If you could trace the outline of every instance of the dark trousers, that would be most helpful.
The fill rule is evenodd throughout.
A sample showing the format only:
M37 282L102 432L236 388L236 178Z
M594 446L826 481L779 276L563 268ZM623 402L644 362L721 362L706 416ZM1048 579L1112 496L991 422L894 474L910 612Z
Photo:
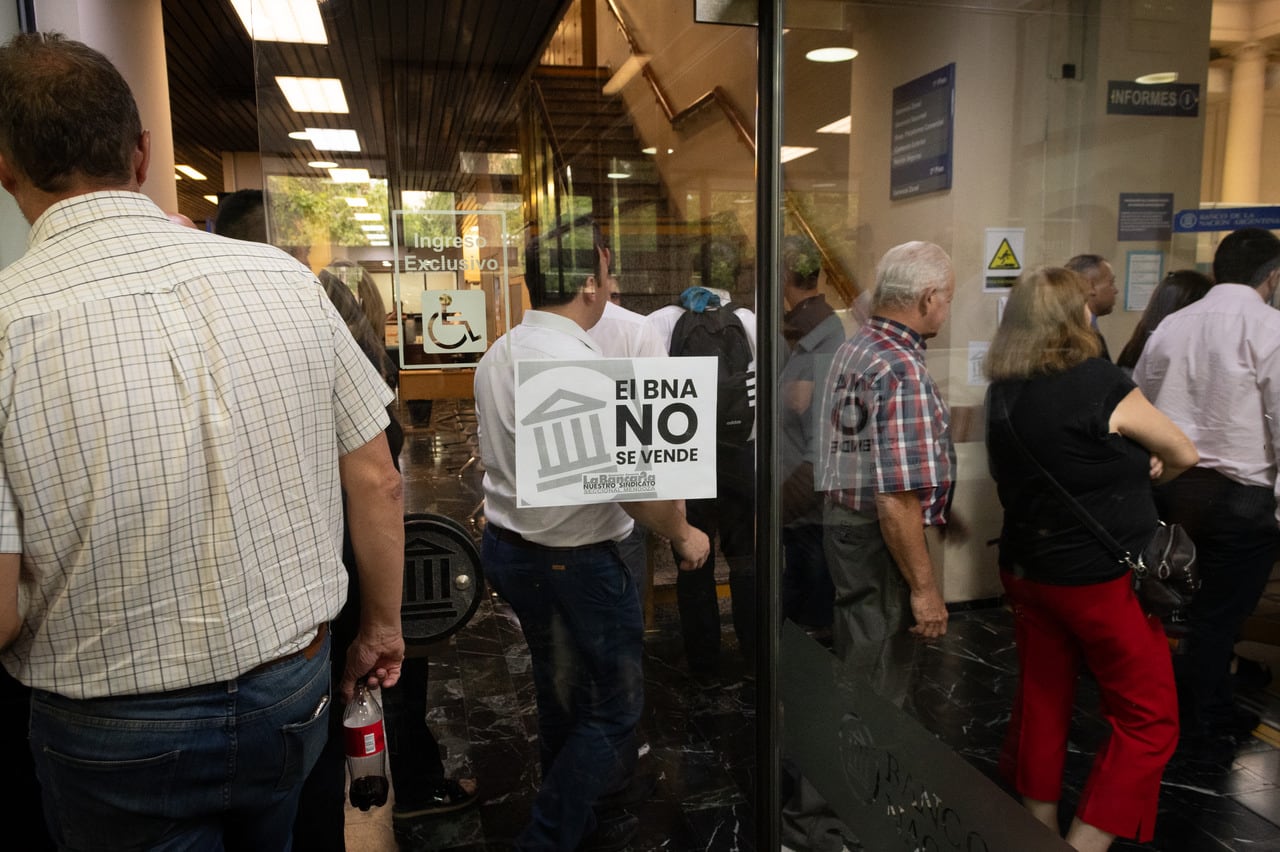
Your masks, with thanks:
M754 661L756 629L755 612L755 556L754 443L741 447L717 446L717 498L686 501L687 522L707 534L713 546L703 564L694 570L677 572L677 600L687 661L692 672L713 675L718 670L721 641L721 626L715 579L715 552L716 540L728 566L734 629L742 652L750 665Z
M782 580L782 615L798 624L810 628L831 627L835 593L824 550L824 529L821 522L797 522L784 528L782 533L785 559Z
M501 540L490 525L483 537L483 565L488 582L515 612L529 647L537 700L542 782L532 808L531 821L513 844L520 852L573 852L596 827L595 801L623 786L633 773L637 755L633 736L644 706L643 655L643 624L638 589L616 546L612 543L573 549L558 549Z
M1233 715L1233 691L1230 668L1234 645L1245 620L1254 610L1280 553L1280 533L1275 520L1275 498L1270 489L1240 484L1206 468L1195 468L1156 490L1156 502L1163 520L1181 523L1195 542L1203 584L1188 613L1188 633L1174 662L1183 709L1182 728L1186 735L1209 735L1226 729Z

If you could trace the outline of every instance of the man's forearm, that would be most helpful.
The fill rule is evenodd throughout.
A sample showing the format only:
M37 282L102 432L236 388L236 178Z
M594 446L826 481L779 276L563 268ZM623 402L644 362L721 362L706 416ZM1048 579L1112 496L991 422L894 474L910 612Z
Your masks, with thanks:
M346 518L354 552L360 583L360 609L362 626L377 624L395 624L398 630L403 581L404 539L403 486L401 476L392 463L385 437L381 435L367 445L343 457L341 461L342 484L347 495Z
M921 505L915 492L878 493L876 503L881 533L893 558L911 589L918 592L937 588L935 574L925 539Z

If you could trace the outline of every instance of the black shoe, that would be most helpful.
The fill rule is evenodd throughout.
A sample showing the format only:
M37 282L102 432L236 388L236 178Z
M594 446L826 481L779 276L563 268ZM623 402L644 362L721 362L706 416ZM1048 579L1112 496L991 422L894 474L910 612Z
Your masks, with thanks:
M1235 706L1232 713L1232 717L1225 733L1237 742L1246 742L1253 737L1253 732L1261 722L1260 715L1244 708Z
M599 798L594 807L597 814L606 817L617 812L642 803L652 797L657 785L657 776L650 772L636 772L631 776L628 785L617 791Z
M400 820L439 815L450 813L464 809L476 803L479 797L478 787L474 787L471 792L467 792L456 778L444 778L432 789L422 792L411 792L406 790L403 799L398 792L393 807L393 818Z
M1197 736L1184 736L1178 746L1176 756L1187 762L1205 767L1224 770L1230 767L1236 755L1237 743L1232 737L1220 735L1201 735Z
M594 832L585 839L579 847L579 852L616 852L625 848L634 837L638 829L638 817L624 812L622 815L607 821L599 822Z

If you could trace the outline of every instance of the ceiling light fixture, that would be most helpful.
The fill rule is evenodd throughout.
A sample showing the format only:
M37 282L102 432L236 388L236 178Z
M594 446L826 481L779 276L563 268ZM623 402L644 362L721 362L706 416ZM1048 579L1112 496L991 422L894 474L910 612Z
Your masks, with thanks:
M358 197L345 197L346 204L351 207L364 207L368 206L368 201L366 198L357 196Z
M308 166L319 169L332 169L338 166L337 162L318 160L308 162Z
M353 214L353 219L357 221L363 221L376 222L381 221L382 217L381 213L369 212L358 212Z
M650 147L642 148L641 153L648 155L656 155L657 151L656 147Z
M851 114L821 127L817 129L817 133L834 134L851 134Z
M1134 80L1137 84L1151 85L1164 84L1177 82L1179 76L1176 71L1168 71L1164 72L1156 72L1140 76Z
M347 114L349 109L341 81L336 78L277 76L275 79L291 109L297 112Z
M363 231L368 232L386 232L386 226L381 224L366 224L360 226Z
M246 31L254 40L294 43L327 44L328 41L317 0L231 0L233 7Z
M848 47L827 47L810 50L805 54L805 58L813 62L830 63L849 61L858 56L858 50Z
M785 163L810 154L818 150L816 147L796 146L792 146L782 145L780 155L780 162Z
M210 194L211 195L202 195L203 198L208 201L212 204L217 205L219 202L218 196Z
M338 183L368 183L370 180L369 170L365 168L329 168L329 173L333 182Z
M188 165L181 164L179 165L175 165L175 169L187 177L193 180L207 180L207 176L192 167Z
M390 267L393 265L391 261L386 260L383 260L380 264L384 267Z
M630 178L631 174L624 172L607 172L607 178L613 180L621 180Z
M289 138L297 140L308 140L310 137L309 131L304 130L290 132L288 135Z
M318 151L332 151L357 152L361 150L356 130L346 129L336 129L314 128L306 128L307 138Z

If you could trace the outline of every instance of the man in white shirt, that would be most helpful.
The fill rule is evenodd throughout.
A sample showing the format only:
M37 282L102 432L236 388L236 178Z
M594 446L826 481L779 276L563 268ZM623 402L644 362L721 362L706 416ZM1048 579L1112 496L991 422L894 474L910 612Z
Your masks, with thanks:
M676 501L605 503L559 507L521 507L516 496L515 398L516 362L527 359L586 360L604 354L587 331L600 321L611 291L606 258L595 247L590 221L580 221L529 239L526 249L525 282L533 309L525 312L520 324L495 341L476 368L475 386L480 452L485 465L485 527L482 556L487 579L517 615L531 652L538 710L542 779L530 822L514 843L516 850L621 849L634 834L639 821L625 811L599 822L594 809L599 799L627 786L637 757L633 736L643 708L643 624L637 587L619 553L618 543L632 531L632 517L673 542L682 570L702 562L710 549L705 535L687 523Z
M1280 552L1280 528L1277 524L1277 460L1280 450L1280 313L1268 305L1280 279L1280 239L1263 229L1242 229L1225 237L1213 259L1215 283L1204 298L1166 317L1152 334L1135 368L1133 379L1156 406L1189 436L1200 453L1199 465L1155 492L1162 519L1182 523L1197 545L1203 584L1190 609L1187 635L1174 662L1180 688L1184 745L1200 756L1217 761L1229 760L1235 749L1232 740L1246 736L1258 719L1234 707L1230 663L1240 628L1257 603Z
M43 790L50 833L60 848L241 847L287 849L301 785L325 738L330 694L327 626L346 598L347 580L341 561L342 489L353 495L349 509L363 595L360 625L341 688L348 697L358 677L394 684L404 653L399 617L403 564L402 486L383 435L391 393L361 352L311 272L275 248L220 238L175 224L139 191L149 166L150 142L127 84L105 56L55 34L18 35L0 50L0 181L31 225L27 253L0 273L0 640L5 668L33 690L29 741Z

